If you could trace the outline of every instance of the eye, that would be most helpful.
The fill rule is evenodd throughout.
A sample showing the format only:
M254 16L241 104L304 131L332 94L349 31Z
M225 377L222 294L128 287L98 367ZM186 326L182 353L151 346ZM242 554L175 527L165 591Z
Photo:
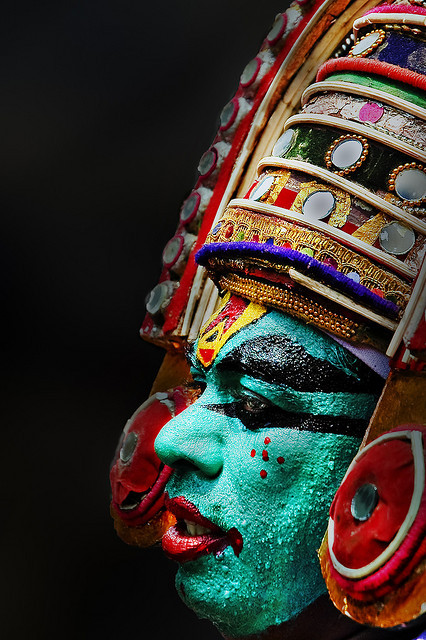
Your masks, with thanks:
M245 411L252 414L258 414L264 411L270 407L270 403L263 398L259 396L250 394L243 393L240 395L240 399L242 407L241 408Z

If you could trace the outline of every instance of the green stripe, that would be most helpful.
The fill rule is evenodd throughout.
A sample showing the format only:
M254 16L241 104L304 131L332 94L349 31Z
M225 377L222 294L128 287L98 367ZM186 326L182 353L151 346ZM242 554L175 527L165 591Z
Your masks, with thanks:
M387 93L405 100L426 109L426 101L425 92L418 89L413 89L408 85L387 79L379 79L376 77L370 77L366 75L353 73L342 73L333 74L327 77L326 81L336 81L349 82L360 85L383 91Z

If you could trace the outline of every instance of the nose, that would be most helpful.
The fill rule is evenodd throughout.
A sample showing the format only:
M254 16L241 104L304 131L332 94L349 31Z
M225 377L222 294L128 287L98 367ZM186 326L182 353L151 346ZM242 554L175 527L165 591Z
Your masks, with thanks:
M184 470L200 470L207 476L212 478L219 475L223 466L223 449L224 445L223 426L213 412L201 406L196 402L166 424L159 433L155 441L155 450L160 459L167 465L175 469Z

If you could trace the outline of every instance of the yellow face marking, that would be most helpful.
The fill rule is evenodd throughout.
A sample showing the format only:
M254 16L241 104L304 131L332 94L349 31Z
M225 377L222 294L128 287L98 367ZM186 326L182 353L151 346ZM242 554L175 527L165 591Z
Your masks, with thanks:
M254 302L250 302L231 294L227 292L220 307L211 317L201 330L197 348L197 357L203 366L207 368L212 364L223 346L235 333L257 320L267 313L267 308Z

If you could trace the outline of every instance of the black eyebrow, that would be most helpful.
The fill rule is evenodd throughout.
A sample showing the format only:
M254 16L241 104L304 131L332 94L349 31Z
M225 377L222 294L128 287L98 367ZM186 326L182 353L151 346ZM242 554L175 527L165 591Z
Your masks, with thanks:
M350 392L367 393L377 395L381 393L384 381L364 364L349 354L347 358L352 360L350 369L354 370L354 376L349 375L326 360L314 357L308 353L304 347L285 336L279 335L269 335L255 338L233 349L216 367L222 371L232 371L236 373L247 374L252 377L271 384L289 386L296 391L315 392Z

